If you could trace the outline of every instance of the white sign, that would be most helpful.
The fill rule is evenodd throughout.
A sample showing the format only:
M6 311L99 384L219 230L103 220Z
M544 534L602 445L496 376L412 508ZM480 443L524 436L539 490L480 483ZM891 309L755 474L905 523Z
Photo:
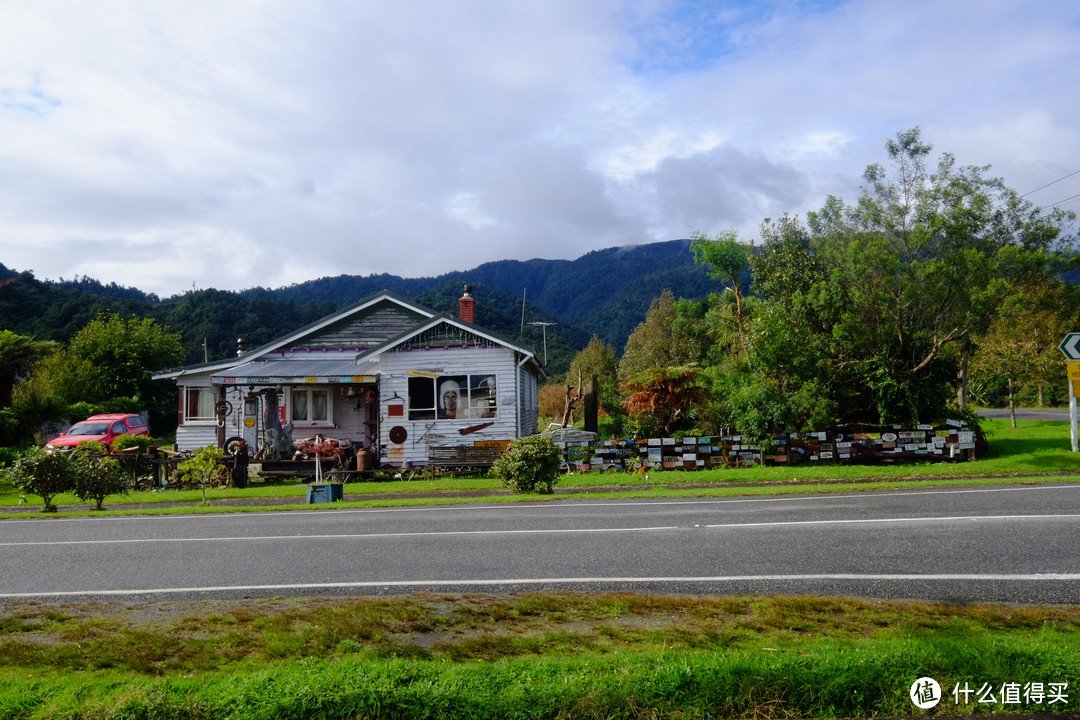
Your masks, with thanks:
M1068 333L1058 347L1068 360L1080 361L1080 346L1080 332Z

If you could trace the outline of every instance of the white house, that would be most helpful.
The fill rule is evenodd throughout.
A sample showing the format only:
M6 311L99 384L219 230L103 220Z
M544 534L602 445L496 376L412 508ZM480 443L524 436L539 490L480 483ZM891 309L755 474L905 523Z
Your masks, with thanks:
M456 317L435 312L385 291L363 300L263 346L229 359L156 372L154 379L173 379L178 387L179 406L178 447L185 450L216 444L222 447L232 437L244 438L252 448L271 448L291 435L294 440L319 434L371 450L382 465L425 464L429 447L488 444L536 432L538 383L545 373L533 350L475 325L475 302L467 286Z

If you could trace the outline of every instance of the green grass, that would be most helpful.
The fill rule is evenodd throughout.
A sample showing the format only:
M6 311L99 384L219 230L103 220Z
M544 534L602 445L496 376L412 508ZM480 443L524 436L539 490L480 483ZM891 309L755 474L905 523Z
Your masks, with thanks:
M883 466L843 466L834 464L754 467L734 470L652 471L646 479L625 471L565 475L557 486L588 489L591 497L698 497L893 489L920 486L940 486L1015 482L1017 477L1035 478L1043 482L1072 479L1069 474L1080 472L1080 458L1070 451L1069 423L1046 421L1020 421L1017 430L1010 427L1007 420L986 420L984 424L990 447L989 457L973 463L928 462ZM126 496L110 496L105 503L111 514L172 514L196 512L264 511L272 508L243 506L242 501L249 498L295 498L294 504L272 506L278 510L437 504L464 502L510 502L550 500L552 496L508 495L498 480L489 477L439 478L433 481L422 475L410 481L355 482L346 485L346 494L364 494L363 501L305 506L306 486L296 481L279 484L253 483L246 489L222 488L206 490L206 496L216 507L198 507L203 497L201 490L172 490L161 492L136 492ZM19 505L19 493L0 478L0 517L27 517L26 513L3 515L3 507ZM123 509L126 505L181 502L194 504L183 508ZM453 492L463 490L492 492L489 496L459 498ZM403 493L437 493L440 497L412 499L391 496ZM61 505L80 505L75 497L61 494L55 501ZM30 495L23 502L40 503L39 499ZM84 513L64 510L64 517ZM87 508L85 515L102 515ZM752 488L740 487L745 483L756 483ZM857 485L841 482L859 480Z
M506 596L430 595L368 599L293 598L142 603L13 603L0 606L0 720L208 718L576 718L856 717L920 715L907 696L912 681L926 674L938 680L947 696L934 713L1075 711L1080 698L1080 608L926 604L796 596L692 598L638 595L557 593ZM651 473L648 481L623 473L566 476L561 484L594 488L589 497L663 497L871 490L934 485L1073 480L1080 463L1070 451L1068 423L1028 421L1013 431L1006 421L986 421L992 456L976 463L906 465L894 467L776 467L721 471ZM497 490L500 484L489 478L418 479L408 482L350 483L345 492L370 494L361 505L460 503L453 490ZM1069 683L1068 705L957 705L948 694L955 684ZM296 496L297 504L285 508L332 509L352 504L303 506L304 485L255 486L207 491L212 500ZM201 491L170 491L109 498L112 514L145 514L148 510L121 508L134 502L200 502ZM189 507L153 510L160 513L266 511L266 507ZM379 494L446 491L447 498L375 499ZM463 501L537 501L546 497L495 495ZM19 494L0 480L0 504L16 504ZM854 477L857 485L831 482Z
M1067 682L1072 691L1067 706L994 705L994 711L1027 712L1075 709L1080 678L1080 608L1043 608L990 605L963 606L814 597L688 597L562 593L550 595L482 596L425 595L377 599L289 599L49 606L35 603L10 604L0 618L0 718L317 718L321 717L562 718L851 717L919 714L906 695L914 679L928 674L949 690L957 683ZM949 696L938 711L964 713L989 708L958 705Z

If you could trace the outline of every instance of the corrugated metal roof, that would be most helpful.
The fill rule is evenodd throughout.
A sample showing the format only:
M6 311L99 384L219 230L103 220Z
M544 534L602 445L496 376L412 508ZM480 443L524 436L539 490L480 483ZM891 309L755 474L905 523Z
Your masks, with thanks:
M316 378L323 382L343 381L348 382L358 378L374 376L378 374L378 363L368 362L357 365L355 360L301 359L279 359L253 361L211 375L212 383L231 384L247 384L263 382L272 382L278 379L289 380Z

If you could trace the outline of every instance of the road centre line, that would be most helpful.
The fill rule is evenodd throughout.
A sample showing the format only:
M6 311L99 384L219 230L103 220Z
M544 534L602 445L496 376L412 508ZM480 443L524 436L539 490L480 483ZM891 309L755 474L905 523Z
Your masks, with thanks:
M506 535L645 532L680 529L677 526L659 526L655 527L558 529L500 530L477 530L348 534L322 534L255 536L235 536L180 538L152 538L105 540L39 541L17 542L0 542L0 547L66 546L75 545L110 545L152 543L225 542L281 540L319 540L370 539L475 535Z
M1080 520L1080 514L1048 514L1038 515L943 516L792 521L756 522L693 525L604 528L591 528L488 530L470 530L415 532L242 536L199 537L189 538L140 538L52 541L0 542L1 547L73 546L157 543L176 543L299 540L340 540L385 539L412 537L519 535L552 534L587 534L652 532L701 528L714 529L774 528L831 525L857 525L978 521Z
M1012 487L987 487L953 490L934 490L914 488L906 490L887 492L871 491L854 493L794 494L729 498L712 498L692 500L677 500L584 502L571 497L543 500L538 502L414 506L402 507L378 507L311 510L269 511L234 513L158 515L136 515L107 517L49 518L49 522L56 523L101 522L106 521L143 522L150 521L157 522L232 519L238 514L251 519L281 516L284 511L289 517L310 516L329 517L350 514L412 513L425 512L433 513L518 510L522 511L555 510L602 507L665 507L789 502L798 501L814 502L892 497L979 494L1044 491L1080 490L1080 481L1064 484ZM0 520L0 525L41 522L41 518L12 518Z
M11 600L46 597L99 596L128 596L207 592L301 591L343 589L375 589L453 587L573 585L607 583L642 584L772 582L841 581L922 582L940 581L945 582L1011 581L1016 582L1074 582L1080 580L1080 573L971 574L844 574L745 575L727 576L526 578L484 580L480 579L369 581L284 584L97 590L10 593L0 593L0 600Z
M1056 520L1067 519L1076 520L1080 519L1080 514L1050 514L1048 515L994 515L980 516L976 515L960 516L907 517L895 518L842 519L822 520L794 521L759 522L716 524L710 524L702 526L711 529L721 529L755 527L802 526L822 525L896 523L948 522L991 520Z

